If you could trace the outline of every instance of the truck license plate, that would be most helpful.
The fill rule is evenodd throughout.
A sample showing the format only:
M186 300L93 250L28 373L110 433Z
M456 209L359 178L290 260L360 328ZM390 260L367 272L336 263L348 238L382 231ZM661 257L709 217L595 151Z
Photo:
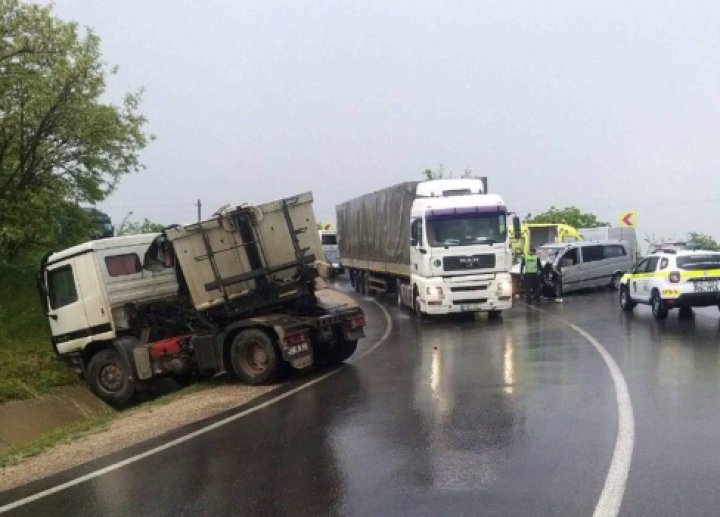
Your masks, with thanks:
M715 280L711 281L701 281L695 282L695 292L716 292L720 290L720 282Z
M461 310L464 311L475 311L480 309L480 304L462 304L461 306Z

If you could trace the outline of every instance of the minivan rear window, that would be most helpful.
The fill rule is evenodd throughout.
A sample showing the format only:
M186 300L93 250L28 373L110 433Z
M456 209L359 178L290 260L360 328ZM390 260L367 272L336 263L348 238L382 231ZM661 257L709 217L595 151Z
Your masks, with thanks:
M626 256L626 251L624 247L620 245L607 245L603 247L604 258L612 258Z
M582 247L582 254L584 263L602 260L604 258L603 253L603 247L599 245L595 246L588 246Z
M677 267L686 270L716 269L720 269L720 254L707 254L703 255L680 256L676 258Z
M51 309L57 309L70 304L78 300L77 290L76 290L72 268L69 264L47 272L48 293Z

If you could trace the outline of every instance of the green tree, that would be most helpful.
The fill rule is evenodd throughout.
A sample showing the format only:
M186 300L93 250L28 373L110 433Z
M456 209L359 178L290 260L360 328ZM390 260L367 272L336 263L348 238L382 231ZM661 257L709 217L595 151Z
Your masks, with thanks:
M108 75L116 73L102 62L99 38L90 30L80 31L75 23L65 22L53 16L52 7L21 3L17 0L0 0L0 253L8 256L68 244L62 240L82 240L93 233L93 223L77 206L82 202L93 204L106 198L113 190L122 176L142 169L138 154L151 138L144 133L145 118L138 113L141 92L127 94L121 106L100 102ZM72 221L72 231L68 231L68 221Z
M690 232L687 238L688 242L699 244L702 249L711 250L719 250L720 246L716 240L712 236L705 234L697 232Z
M123 220L117 230L117 236L140 234L147 233L159 233L167 226L163 224L152 222L146 218L141 221L131 221L127 219Z
M579 208L572 206L560 209L552 205L549 210L536 215L528 214L524 220L525 223L548 224L566 224L576 228L589 228L611 226L606 222L599 221L595 214L581 212Z

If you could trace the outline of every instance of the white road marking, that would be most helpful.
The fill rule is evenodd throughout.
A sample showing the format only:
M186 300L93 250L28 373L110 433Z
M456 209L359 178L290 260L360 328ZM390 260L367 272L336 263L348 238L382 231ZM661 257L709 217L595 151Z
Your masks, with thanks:
M270 406L320 382L342 371L342 367L327 373L263 403L230 416L183 436L103 468L10 503L0 507L0 513L4 513L17 508L106 474L183 443ZM356 361L364 358L386 341L392 331L393 325L388 311L377 301L369 299L382 310L387 322L387 328L379 340L357 357Z
M615 445L610 465L603 489L594 512L594 517L614 517L618 515L622 502L626 486L633 453L635 434L635 425L632 405L626 381L621 370L611 355L603 345L585 330L561 317L536 307L528 306L533 309L558 319L581 335L590 342L602 358L608 368L614 385L617 405L617 433Z

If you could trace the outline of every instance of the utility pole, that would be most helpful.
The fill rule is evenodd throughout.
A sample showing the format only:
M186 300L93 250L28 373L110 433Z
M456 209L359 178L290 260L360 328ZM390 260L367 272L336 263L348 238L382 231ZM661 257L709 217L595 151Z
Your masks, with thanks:
M201 214L202 204L200 199L198 199L196 205L197 203L197 211L198 223L201 222L202 216L201 218Z

